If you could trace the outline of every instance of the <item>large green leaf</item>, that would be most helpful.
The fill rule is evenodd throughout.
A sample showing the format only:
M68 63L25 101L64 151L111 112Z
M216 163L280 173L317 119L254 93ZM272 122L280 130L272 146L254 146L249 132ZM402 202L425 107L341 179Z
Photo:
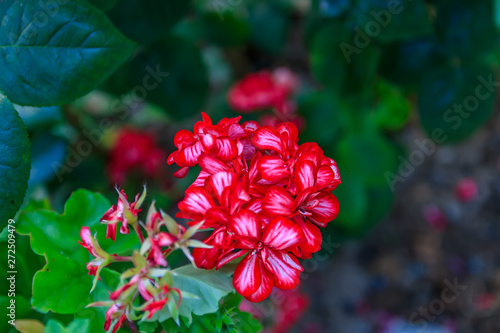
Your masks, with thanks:
M76 319L67 326L67 327L60 322L54 319L50 319L45 326L44 333L88 333L90 328L90 321L87 319Z
M0 124L0 226L4 226L9 218L13 218L23 201L27 187L30 171L30 144L24 123L7 98L0 93L0 114L2 117Z
M77 243L80 238L79 234L81 226L90 226L95 228L104 213L110 206L109 202L102 196L85 190L77 190L68 200L63 214L45 210L38 210L21 214L19 220L17 231L21 234L30 234L31 246L34 252L46 257L46 265L36 273L33 282L33 291L32 304L35 309L44 313L50 311L66 314L76 313L95 300L96 295L105 298L108 290L107 286L116 286L120 280L110 272L102 273L103 281L98 282L98 288L104 288L104 292L89 294L93 278L87 275L86 265L90 257L87 251ZM104 232L105 225L100 225L100 232Z
M422 84L419 94L418 108L422 126L434 141L443 144L442 136L445 142L454 142L464 139L469 136L492 115L496 86L496 80L492 69L482 66L473 66L453 67L449 66L431 71Z
M172 271L173 279L173 286L183 291L197 296L198 298L192 298L184 297L178 309L179 315L186 318L189 326L192 320L192 314L199 315L203 315L207 313L213 313L219 309L219 300L234 290L232 282L232 278L222 271L197 269L191 265L186 265ZM162 322L172 318L172 313L166 308L156 314L152 319Z
M2 72L0 79L0 87L13 102L23 105L46 106L67 103L91 91L112 73L122 63L127 60L135 49L135 45L116 30L103 13L85 1L64 1L64 3L37 1L6 0L0 2L0 19L2 26L0 33L0 65Z

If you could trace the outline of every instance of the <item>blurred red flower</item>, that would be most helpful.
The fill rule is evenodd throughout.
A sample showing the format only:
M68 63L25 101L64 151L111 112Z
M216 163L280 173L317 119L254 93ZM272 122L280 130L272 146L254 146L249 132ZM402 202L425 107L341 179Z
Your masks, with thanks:
M118 134L115 144L111 150L109 156L109 162L107 167L109 176L112 183L116 185L120 185L124 183L128 174L134 171L139 171L147 177L151 177L158 176L162 169L166 154L163 150L156 146L153 136L149 133L129 128L124 128Z

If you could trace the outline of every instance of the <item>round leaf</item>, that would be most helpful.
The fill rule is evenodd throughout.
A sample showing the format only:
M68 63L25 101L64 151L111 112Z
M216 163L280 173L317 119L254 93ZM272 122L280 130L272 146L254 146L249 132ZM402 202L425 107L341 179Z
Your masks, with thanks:
M0 113L2 117L0 124L0 224L5 224L9 218L13 218L23 201L27 187L30 171L30 144L27 132L22 120L8 99L0 93Z
M96 87L130 56L136 45L117 31L103 13L85 1L65 1L62 5L55 2L7 0L0 2L0 8L2 27L0 31L0 66L3 70L0 79L0 89L4 91L12 102L23 105L46 106L64 104L84 95Z

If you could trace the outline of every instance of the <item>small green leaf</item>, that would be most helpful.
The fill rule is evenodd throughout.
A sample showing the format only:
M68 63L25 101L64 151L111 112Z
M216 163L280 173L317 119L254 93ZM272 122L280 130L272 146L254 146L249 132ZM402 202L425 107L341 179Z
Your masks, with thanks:
M122 63L130 57L135 48L135 44L118 32L103 13L85 1L65 1L62 5L56 2L36 1L7 0L0 2L0 8L2 27L0 31L0 65L2 72L0 79L0 87L13 102L21 105L44 106L64 104L84 95L99 85Z
M178 289L198 296L198 299L188 298L183 298L178 310L178 314L186 318L189 326L192 320L192 315L203 315L207 313L211 313L217 311L220 299L229 293L234 290L232 283L232 278L226 274L218 271L198 269L189 264L171 271L173 278L173 287ZM163 322L175 316L170 311L164 309L153 316L153 320L157 320Z
M2 120L0 123L0 226L5 225L9 219L14 217L24 198L30 173L30 144L27 132L22 120L7 98L0 93L0 113ZM2 58L0 54L0 63Z
M389 82L382 80L378 80L376 87L376 94L378 98L378 103L373 112L373 116L374 120L379 127L383 129L396 130L401 129L407 122L410 116L411 106L409 102L402 94L398 87L389 83Z

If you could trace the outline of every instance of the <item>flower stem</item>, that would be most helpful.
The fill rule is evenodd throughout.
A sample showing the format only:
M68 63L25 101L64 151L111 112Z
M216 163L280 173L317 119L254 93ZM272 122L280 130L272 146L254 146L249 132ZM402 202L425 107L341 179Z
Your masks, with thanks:
M141 229L138 223L136 223L133 227L135 231L138 236L139 239L141 243L141 245L144 241L144 237L142 233Z

